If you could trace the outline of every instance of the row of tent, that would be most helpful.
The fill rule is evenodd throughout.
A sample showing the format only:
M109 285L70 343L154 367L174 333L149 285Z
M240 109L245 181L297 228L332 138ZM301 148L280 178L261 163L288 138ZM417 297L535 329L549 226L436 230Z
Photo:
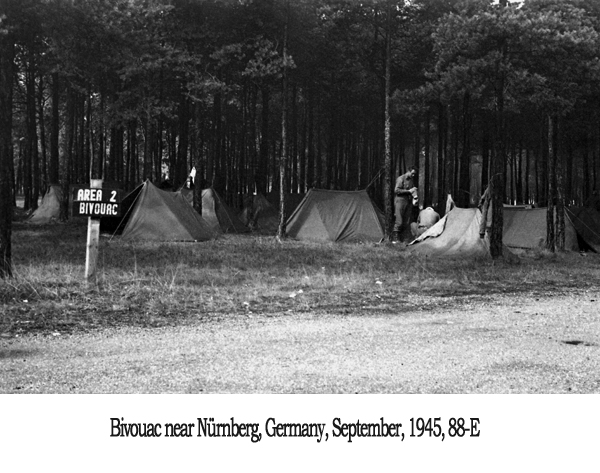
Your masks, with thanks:
M120 233L123 239L199 241L209 240L221 233L241 233L250 231L250 227L258 225L262 233L275 234L279 224L279 209L261 195L255 195L239 216L223 201L214 189L202 189L202 217L192 208L193 190L184 188L174 193L159 189L147 180L143 185L128 195L123 203L126 215L119 219L102 219L101 225L104 232ZM293 238L333 241L380 241L383 237L383 216L365 191L350 192L313 190L307 193L288 219L286 227L287 235Z
M239 216L227 205L214 189L202 189L202 217L192 208L193 190L184 188L176 192L162 190L148 180L125 197L122 203L123 216L118 218L102 218L101 229L104 233L119 234L126 240L182 241L207 241L222 233L241 233L250 231L250 227L258 225L263 233L275 234L279 223L279 209L260 194L254 196ZM381 242L384 237L384 217L366 191L341 191L312 189L303 196L289 199L289 215L286 225L287 236L301 240L345 242ZM481 213L478 209L463 209L455 207L430 229L409 245L408 251L427 256L444 256L489 255L489 241L479 236ZM546 235L546 208L506 208L504 212L503 244L509 248L533 249L545 247ZM565 248L574 251L589 249L600 253L600 212L591 207L571 207L565 210ZM29 219L33 223L45 223L58 216L60 201L60 187L51 186L40 206Z
M148 180L131 192L122 201L123 217L101 218L101 230L105 233L118 233L123 235L125 239L142 239L162 241L178 240L183 241L201 241L208 240L223 232L245 232L250 230L235 214L212 189L202 190L203 206L202 218L190 207L193 197L189 191L172 192L159 189ZM59 219L62 194L61 186L53 185L49 187L40 205L29 217L28 222L34 224L47 224Z
M261 194L253 195L239 216L227 205L214 189L202 189L202 217L192 208L193 189L184 188L175 192L160 189L147 180L126 196L122 203L123 217L101 218L101 229L103 233L120 234L122 239L167 241L171 240L188 241L206 241L221 233L239 233L248 232L253 228L267 234L275 234L279 225L279 208ZM287 233L291 238L336 241L379 241L383 238L384 216L365 191L338 191L311 189L306 195L292 194L286 200L286 212L289 216L286 228ZM58 219L61 196L60 186L51 186L37 210L31 216L28 222L43 224Z

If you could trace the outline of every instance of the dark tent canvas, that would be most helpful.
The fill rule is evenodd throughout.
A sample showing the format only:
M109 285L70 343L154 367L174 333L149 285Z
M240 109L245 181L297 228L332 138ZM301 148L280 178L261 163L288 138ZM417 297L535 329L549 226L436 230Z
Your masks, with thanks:
M302 201L306 195L305 193L287 193L285 196L285 210L288 219ZM265 195L266 198L277 211L279 211L280 205L280 194L276 192L272 192Z
M60 213L60 205L62 197L62 191L59 185L51 185L44 196L40 205L31 215L28 220L29 223L38 224L45 224L59 219Z
M273 234L277 233L280 219L279 214L279 209L268 201L264 195L259 193L255 195L249 195L244 198L247 202L240 216L240 220L247 226L263 233Z
M248 227L241 221L232 209L228 206L213 188L202 189L202 216L207 223L212 227L215 232L220 233L242 233L250 231ZM178 191L187 199L190 204L193 204L193 190L185 187Z
M566 209L566 213L576 230L580 238L590 247L596 252L600 253L600 213L595 208L587 207L570 207Z
M287 235L292 238L303 240L346 242L380 242L384 237L384 231L383 216L374 204L366 191L340 191L311 189L289 218L286 225Z
M128 216L127 222L122 233L122 238L126 240L179 241L207 241L217 236L208 223L200 216L180 193L160 190L149 181L146 180Z
M475 208L463 208L453 207L443 218L410 244L406 250L412 253L428 257L490 258L488 237L480 238L479 233L479 228L482 216L481 211Z
M546 247L547 227L547 208L520 209L504 208L503 217L503 241L504 245L510 248L521 249L542 249ZM577 237L577 233L567 214L565 214L565 250L579 251L579 245Z
M131 215L131 212L135 203L145 184L141 184L123 198L121 202L121 217L104 217L100 219L100 232L112 235L121 235Z

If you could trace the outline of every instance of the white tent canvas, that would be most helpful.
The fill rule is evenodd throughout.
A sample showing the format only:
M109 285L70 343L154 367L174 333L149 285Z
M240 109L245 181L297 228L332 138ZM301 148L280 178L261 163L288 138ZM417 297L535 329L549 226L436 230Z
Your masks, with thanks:
M28 220L29 223L36 224L46 224L59 219L60 213L60 208L62 197L62 191L59 185L51 185L44 196L40 205L31 215Z

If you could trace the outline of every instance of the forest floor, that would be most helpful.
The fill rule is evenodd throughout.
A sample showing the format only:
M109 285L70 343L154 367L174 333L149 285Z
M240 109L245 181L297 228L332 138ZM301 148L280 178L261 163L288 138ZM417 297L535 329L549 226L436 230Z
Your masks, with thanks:
M589 253L536 254L508 261L431 260L408 257L402 246L386 244L322 244L287 241L278 244L273 237L254 235L225 235L213 241L201 243L129 243L101 236L97 284L87 284L83 278L87 226L80 224L31 225L16 222L13 234L14 277L0 283L0 393L255 393L600 393L600 255Z

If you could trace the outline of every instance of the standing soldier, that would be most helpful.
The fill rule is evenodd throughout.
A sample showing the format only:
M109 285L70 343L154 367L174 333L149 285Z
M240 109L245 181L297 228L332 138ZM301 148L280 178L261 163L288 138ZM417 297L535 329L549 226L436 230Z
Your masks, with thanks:
M394 207L395 205L395 222L392 234L392 242L396 242L402 238L402 233L404 229L409 227L412 214L413 200L413 196L416 192L417 188L413 184L413 179L416 174L416 167L412 167L404 174L399 176L396 181L394 190L395 194Z

